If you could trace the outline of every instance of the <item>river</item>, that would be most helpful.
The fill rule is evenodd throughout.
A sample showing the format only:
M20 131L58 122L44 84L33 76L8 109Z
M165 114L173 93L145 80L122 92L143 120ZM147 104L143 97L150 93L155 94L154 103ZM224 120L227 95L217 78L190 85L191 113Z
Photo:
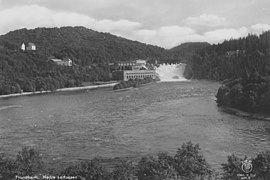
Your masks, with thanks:
M91 159L95 157L103 157L107 158L116 157L140 157L147 154L155 154L159 152L167 152L172 155L184 142L191 141L199 144L208 162L215 168L219 168L221 163L226 162L226 157L233 153L241 156L245 155L253 157L259 152L270 149L270 122L231 115L224 112L216 105L215 95L220 84L215 82L203 81L181 81L177 82L160 82L127 91L113 92L111 88L107 88L69 92L60 92L49 94L0 99L0 151L14 156L23 146L29 146L38 149L49 162L65 164L81 159Z

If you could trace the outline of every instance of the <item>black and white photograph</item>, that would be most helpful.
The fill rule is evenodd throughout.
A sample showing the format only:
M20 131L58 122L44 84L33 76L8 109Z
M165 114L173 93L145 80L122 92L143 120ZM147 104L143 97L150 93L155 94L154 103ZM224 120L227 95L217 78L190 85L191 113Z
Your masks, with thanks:
M0 180L270 180L270 0L0 0Z

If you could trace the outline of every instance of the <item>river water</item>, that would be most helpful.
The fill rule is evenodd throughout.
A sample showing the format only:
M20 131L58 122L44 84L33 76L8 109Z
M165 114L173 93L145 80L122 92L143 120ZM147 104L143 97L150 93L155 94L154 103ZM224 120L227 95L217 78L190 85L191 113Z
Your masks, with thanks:
M239 117L225 113L216 105L215 95L220 84L215 82L201 81L185 81L181 82L160 82L127 91L113 92L111 88L106 88L84 91L54 93L52 94L28 96L5 99L0 99L0 151L14 156L22 147L27 146L33 147L41 151L44 157L50 162L66 164L81 159L91 159L95 157L103 157L107 158L116 157L139 157L143 155L161 152L167 152L172 155L184 142L191 141L199 144L208 162L215 168L219 168L221 163L226 162L226 157L233 153L241 156L246 155L253 157L259 152L270 149L270 122L266 121Z

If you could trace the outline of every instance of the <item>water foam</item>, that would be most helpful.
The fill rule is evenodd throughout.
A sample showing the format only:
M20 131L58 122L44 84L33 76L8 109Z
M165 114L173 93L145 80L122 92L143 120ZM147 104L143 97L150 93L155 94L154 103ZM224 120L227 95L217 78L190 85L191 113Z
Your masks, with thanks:
M188 81L183 75L185 68L186 64L185 64L179 63L181 64L160 64L160 66L156 68L156 73L157 73L159 77L161 82L176 81Z
M8 106L0 107L0 111L12 108L22 108L22 105L10 105Z

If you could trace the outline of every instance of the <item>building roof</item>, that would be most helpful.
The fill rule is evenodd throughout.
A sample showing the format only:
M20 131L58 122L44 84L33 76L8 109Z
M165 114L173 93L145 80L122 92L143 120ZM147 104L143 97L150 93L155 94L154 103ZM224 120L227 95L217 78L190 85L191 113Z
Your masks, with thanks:
M69 58L63 58L63 61L73 61Z
M33 43L28 43L29 46L35 46L35 44Z
M56 59L52 58L54 59L50 59L51 61L58 62L62 62L62 59Z
M143 60L140 59L136 60L136 63L146 63L146 60Z

